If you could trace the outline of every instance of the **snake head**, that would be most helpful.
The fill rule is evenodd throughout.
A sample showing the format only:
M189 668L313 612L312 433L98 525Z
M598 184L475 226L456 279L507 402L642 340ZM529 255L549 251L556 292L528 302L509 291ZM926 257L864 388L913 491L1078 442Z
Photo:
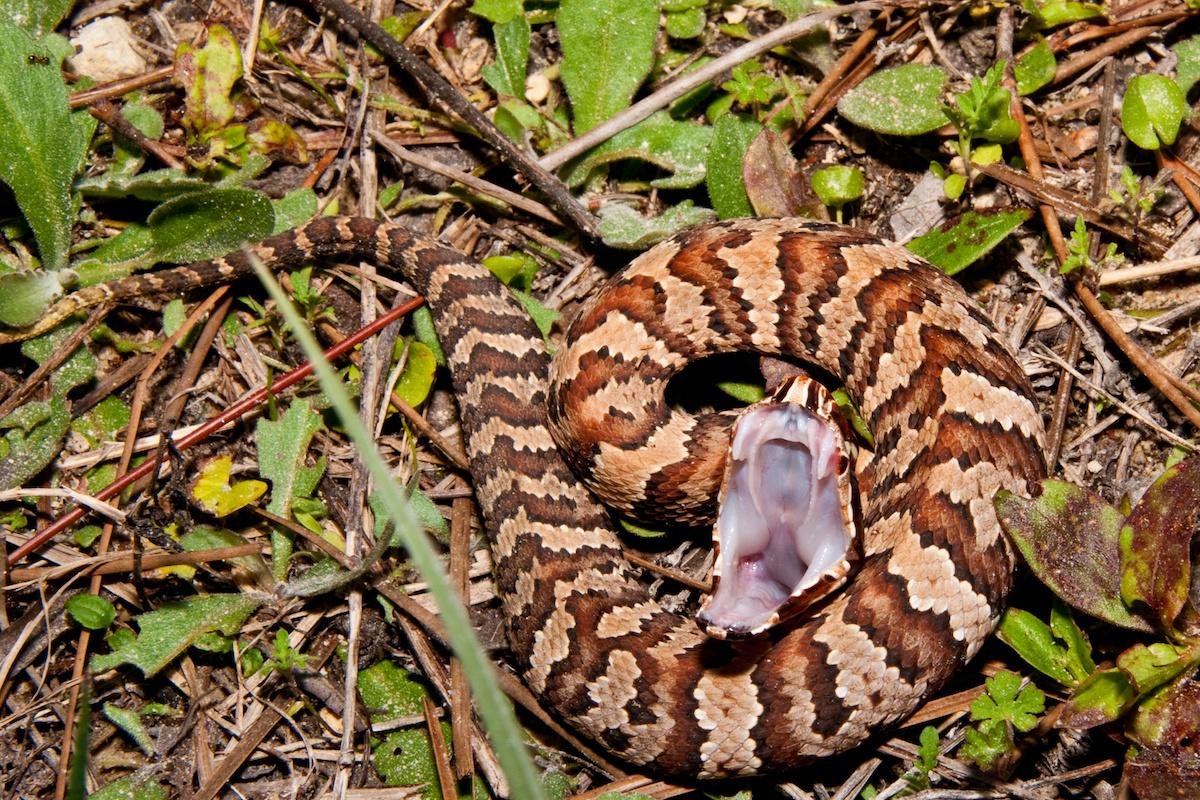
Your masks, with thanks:
M713 591L703 602L697 618L707 633L716 638L738 638L756 635L796 615L842 585L861 558L861 537L855 509L856 496L850 468L853 458L841 418L825 388L805 375L787 380L770 399L749 408L736 423L720 496L720 506L713 536L716 559L713 570Z

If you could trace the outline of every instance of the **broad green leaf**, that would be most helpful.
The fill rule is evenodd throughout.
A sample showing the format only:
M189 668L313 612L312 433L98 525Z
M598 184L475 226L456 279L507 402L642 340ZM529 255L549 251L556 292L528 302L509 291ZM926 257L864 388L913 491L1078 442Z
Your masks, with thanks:
M659 217L651 219L644 217L627 205L612 202L600 210L599 234L606 245L621 249L644 249L677 233L714 220L716 215L709 209L694 206L688 199L663 212Z
M1179 42L1171 48L1178 60L1175 80L1185 97L1193 85L1200 77L1200 35L1195 35L1187 39Z
M140 715L137 711L123 708L110 703L104 703L103 708L105 716L117 727L124 731L147 756L153 756L155 751L154 743L141 719Z
M522 306L546 341L548 347L550 347L549 334L554 323L561 317L561 313L554 309L548 307L531 294L514 288L509 288L513 295Z
M223 455L209 461L202 469L192 488L192 498L203 509L214 516L223 517L253 503L266 492L267 486L264 482L256 480L248 480L231 483L232 457L228 455Z
M507 286L524 291L529 291L539 268L538 262L526 253L520 252L515 252L486 257L481 263L498 279Z
M74 389L92 380L100 363L87 347L80 346L52 373L49 386L50 392L55 395L62 396ZM79 325L66 325L58 328L53 331L22 343L21 348L22 354L35 361L40 365L46 363L66 339L76 331Z
M1041 496L1031 500L1003 491L997 494L995 505L1000 522L1035 575L1069 605L1118 626L1146 632L1154 630L1145 619L1129 610L1120 599L1120 571L1119 532L1125 520L1120 511L1085 489L1063 481L1043 480Z
M1169 631L1187 602L1191 583L1191 554L1200 503L1200 457L1194 456L1167 468L1138 501L1121 533L1121 596L1127 604L1144 603L1153 611L1162 630Z
M442 797L429 734L424 728L395 731L390 733L372 749L374 767L387 786L421 786L421 800L438 800ZM439 732L444 738L448 748L450 744L450 726L444 722L439 725Z
M947 221L942 227L911 240L907 245L909 250L929 261L948 275L955 275L988 253L1014 230L1031 216L1032 210L1023 208L1011 209L995 209L984 211L969 211L957 218Z
M426 400L432 387L437 367L436 358L428 347L418 341L399 342L397 346L406 351L404 367L395 385L395 391L409 406L418 407Z
M617 160L634 159L646 161L672 174L652 180L651 185L658 188L689 188L697 185L704 179L706 162L713 129L697 123L674 120L666 111L659 111L636 125L618 134L592 150L569 170L565 180L570 187L580 187L597 167Z
M469 9L472 13L481 16L498 25L506 23L523 13L523 0L476 0Z
M940 67L918 64L908 64L875 72L841 99L838 104L839 113L858 126L880 133L905 136L913 136L930 132L948 123L941 101L941 95L948 76Z
M274 217L273 234L281 233L296 227L316 216L318 209L318 200L315 192L310 188L305 187L291 191L282 198L271 201Z
M320 415L313 411L308 400L303 398L294 400L278 422L263 418L257 423L256 434L260 474L271 482L272 488L271 500L267 508L270 513L288 518L293 498L311 496L324 470L324 458L318 459L314 465L306 466L307 454L313 437L322 425Z
M155 209L148 218L155 257L162 262L187 263L226 255L246 243L258 241L270 235L274 225L274 212L269 199L259 192L241 188L226 188L193 192L166 202Z
M1096 671L1075 690L1067 702L1057 725L1062 727L1076 729L1088 729L1116 720L1130 707L1134 700L1135 693L1126 674L1120 669L1113 668Z
M47 270L59 270L67 265L75 207L71 190L72 181L80 168L90 135L69 110L66 90L58 64L45 47L35 42L26 32L6 21L0 21L0 117L4 122L0 127L0 179L9 186L36 240L43 265Z
M104 630L112 624L116 617L116 610L112 603L105 598L83 592L72 597L65 603L65 610L74 621L84 628L91 630Z
M1029 684L1022 687L1022 677L1009 671L1001 671L986 680L986 692L972 702L970 707L972 720L995 720L1009 722L1018 730L1025 732L1033 729L1037 723L1037 716L1045 710L1045 696L1036 686Z
M120 113L123 118L146 137L152 140L156 140L162 137L165 127L162 115L154 108L146 104L134 101L126 103L121 109ZM113 162L105 174L129 176L136 174L143 166L146 156L144 152L131 141L114 132L113 140L114 148Z
M165 787L153 780L154 770L149 769L144 772L140 770L131 775L112 781L87 796L87 800L168 800L168 793Z
M116 199L126 197L155 202L166 200L185 194L208 189L209 185L201 178L189 175L179 169L165 168L132 175L110 172L83 178L76 183L76 187L84 196Z
M75 0L0 0L0 20L10 22L29 33L39 37L51 33L66 16L74 4Z
M248 542L245 538L230 530L210 525L197 525L179 538L179 545L186 552L191 552L243 545ZM272 588L271 574L262 556L255 554L228 559L229 562L245 570L265 591Z
M668 36L674 39L694 39L703 33L707 20L703 6L698 7L694 6L677 11L665 13L665 29Z
M1149 74L1134 77L1127 85L1121 108L1121 124L1126 136L1138 146L1150 150L1158 150L1162 145L1170 146L1175 142L1181 123L1191 113L1186 99L1178 84L1162 75Z
M26 272L10 272L0 276L0 323L10 327L27 327L41 319L50 305L63 294L62 279L58 272L38 270Z
M1014 66L1014 75L1019 96L1025 96L1031 94L1049 83L1055 75L1057 64L1053 51L1043 38L1039 37L1037 44L1015 61Z
M483 78L498 94L516 98L524 98L526 75L531 35L530 25L524 14L518 14L505 23L497 23L493 28L496 50L496 62L485 66L482 71Z
M0 430L7 430L0 445L0 490L12 489L23 485L42 470L61 453L61 442L69 427L70 415L63 396L54 396L48 401L32 401L19 407L0 421Z
M574 114L574 130L577 135L584 133L629 106L634 94L650 72L653 61L659 14L656 0L562 0L556 17L563 55L561 77L571 101Z
M1104 7L1100 4L1084 2L1077 2L1073 0L1023 0L1022 5L1033 17L1038 26L1044 28L1049 28L1078 21L1104 16Z
M428 695L426 688L415 679L414 675L393 661L383 660L359 672L358 691L364 705L370 713L373 722L379 723L398 718L422 714L422 698Z
M150 677L167 666L196 640L207 633L219 632L227 636L234 636L245 621L262 602L259 598L241 594L195 596L161 606L156 610L136 617L140 632L134 641L122 636L119 640L110 639L111 653L94 656L90 665L94 672L104 672L126 662L138 667L146 677Z
M714 209L720 219L727 219L751 216L753 212L743 180L743 164L748 147L762 129L762 125L747 116L727 112L716 119L706 161L706 188Z

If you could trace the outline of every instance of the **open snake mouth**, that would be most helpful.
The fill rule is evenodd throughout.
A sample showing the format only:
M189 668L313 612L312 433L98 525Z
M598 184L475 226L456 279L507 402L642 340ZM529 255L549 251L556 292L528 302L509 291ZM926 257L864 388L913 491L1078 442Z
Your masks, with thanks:
M784 384L774 398L749 409L735 426L714 534L717 557L713 572L713 592L703 602L698 618L707 632L717 638L754 636L800 612L844 583L858 559L859 546L848 448L828 393L821 385L803 376Z

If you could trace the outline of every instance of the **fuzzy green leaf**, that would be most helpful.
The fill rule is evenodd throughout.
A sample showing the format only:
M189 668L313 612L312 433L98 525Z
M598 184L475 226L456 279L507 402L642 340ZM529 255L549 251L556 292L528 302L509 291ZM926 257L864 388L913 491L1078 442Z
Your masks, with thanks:
M117 727L126 733L141 750L148 756L154 756L154 743L141 719L140 715L137 711L119 707L109 703L104 703L103 708L105 716Z
M138 667L146 677L152 676L168 665L194 642L205 634L218 631L227 636L233 636L249 616L261 603L260 599L242 594L196 596L164 605L136 618L140 632L133 642L122 636L120 646L114 646L113 652L94 656L91 665L93 672L104 672L126 662ZM119 640L110 638L110 645Z
M1031 209L994 209L982 212L969 211L957 218L947 221L942 227L914 239L907 244L909 250L931 262L948 275L955 275L988 253L1014 230L1031 216Z
M599 232L604 243L618 249L643 249L667 238L676 233L713 220L716 216L710 209L694 206L690 200L686 200L668 209L656 218L648 219L627 205L612 203L603 207L600 212Z
M557 21L563 54L561 77L572 103L575 134L582 134L629 106L634 94L650 72L653 61L659 14L656 0L563 0L558 8Z
M750 118L739 114L727 113L718 118L714 124L712 138L706 158L706 187L714 209L720 219L727 219L751 216L753 212L743 179L743 163L748 148L763 126Z
M483 67L482 75L486 82L500 95L518 98L523 98L525 94L525 85L531 35L531 27L526 17L521 13L504 23L497 23L493 28L496 50L496 62Z
M0 20L7 20L24 30L36 36L42 36L52 32L65 17L76 0L0 0Z
M385 660L377 663L359 673L358 690L363 703L371 713L372 721L378 723L397 718L417 715L422 712L422 700L428 693L424 686L415 680L413 675L394 662Z
M0 179L9 186L36 240L43 265L48 271L66 267L75 211L71 188L73 180L81 165L93 127L82 122L88 116L83 112L69 112L66 88L56 59L45 46L36 42L24 31L7 21L0 21L0 117L5 121L0 127Z
M0 275L0 323L10 327L26 327L35 323L42 317L53 302L63 294L62 279L58 272L39 270L24 272L12 272Z
M948 122L941 101L941 95L948 76L941 68L932 65L909 64L876 72L844 96L838 103L838 113L858 126L880 133L905 136L915 136L935 130Z
M320 459L312 466L306 466L306 457L312 438L322 426L320 415L313 411L307 399L299 399L294 401L278 421L263 419L257 423L256 434L260 474L272 483L272 495L267 511L282 517L288 516L294 498L310 496L324 470L324 460Z
M269 199L260 192L242 188L226 188L193 192L166 202L155 209L148 218L154 253L159 261L174 263L186 263L222 256L249 242L259 241L271 234L274 223L274 212Z
M1200 35L1195 35L1176 44L1171 48L1178 60L1175 80L1182 92L1186 95L1194 84L1200 77Z
M112 624L116 616L116 610L112 603L105 598L93 594L82 593L72 597L65 603L65 610L72 619L81 626L89 630L104 630Z
M659 111L636 125L618 134L592 150L568 172L565 180L570 187L581 186L596 167L615 161L626 159L643 160L670 172L670 175L652 180L651 185L658 188L689 188L697 185L703 180L713 129L702 124L674 120L666 111Z
M861 169L844 165L833 165L814 170L809 179L813 190L824 205L837 208L861 198L865 188L865 177Z

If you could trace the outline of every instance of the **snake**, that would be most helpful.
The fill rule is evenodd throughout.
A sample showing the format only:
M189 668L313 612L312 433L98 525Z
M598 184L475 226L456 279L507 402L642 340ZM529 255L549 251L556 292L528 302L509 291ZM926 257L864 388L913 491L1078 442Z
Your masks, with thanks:
M989 319L959 284L904 248L848 226L795 219L746 219L715 223L678 234L638 256L582 305L554 354L515 296L474 259L401 226L362 218L320 218L224 258L130 277L69 294L43 316L39 331L90 305L234 280L250 273L252 256L277 270L333 260L366 260L401 273L425 296L451 373L475 493L492 550L495 580L513 657L529 687L552 712L616 757L665 777L712 778L782 773L860 745L908 717L958 672L994 629L1012 582L1014 560L992 505L998 490L1029 495L1046 472L1042 422L1034 392L1013 353ZM875 440L853 463L862 529L860 565L848 583L795 618L747 636L713 637L693 613L667 602L628 558L613 514L692 525L711 525L739 415L736 411L676 408L666 387L688 364L727 352L750 352L794 360L847 393ZM3 332L4 342L33 335L30 330Z

